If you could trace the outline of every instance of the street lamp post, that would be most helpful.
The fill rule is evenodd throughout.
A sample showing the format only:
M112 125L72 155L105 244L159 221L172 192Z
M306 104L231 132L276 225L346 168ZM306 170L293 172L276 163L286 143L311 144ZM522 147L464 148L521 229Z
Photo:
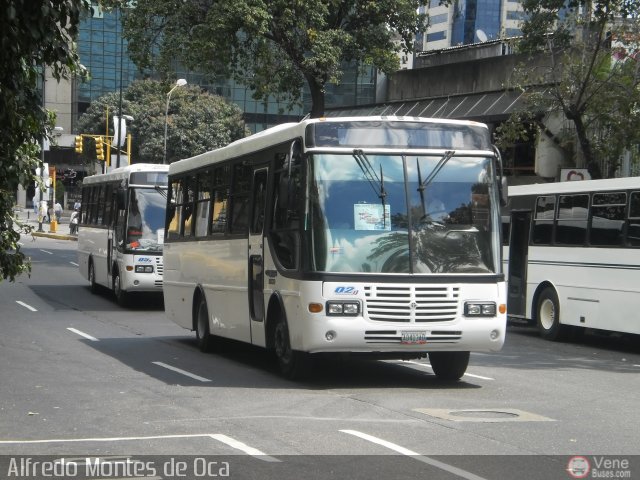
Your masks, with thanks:
M167 97L165 116L164 137L164 151L163 164L167 164L167 136L168 118L168 114L170 98L172 92L178 87L186 85L187 83L186 79L178 79L174 87L168 92Z

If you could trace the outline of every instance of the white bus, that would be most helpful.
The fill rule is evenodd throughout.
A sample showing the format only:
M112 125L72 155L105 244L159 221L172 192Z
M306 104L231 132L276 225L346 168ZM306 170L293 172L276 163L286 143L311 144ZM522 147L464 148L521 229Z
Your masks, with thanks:
M80 273L89 281L94 293L102 286L112 289L119 304L125 306L131 293L138 292L162 292L163 265L162 260L168 165L146 164L135 164L115 169L109 173L86 177L83 181L81 208L78 236L78 260Z
M551 340L564 340L572 329L587 328L639 334L640 324L637 320L640 301L640 177L619 179L578 181L510 187L508 192L511 215L508 279L508 316L534 321L542 337Z
M283 375L294 378L302 372L311 354L323 352L369 353L388 358L421 358L427 355L438 378L459 379L467 368L470 351L497 351L503 346L506 323L506 289L501 267L498 162L486 125L473 122L391 117L307 119L297 124L284 124L235 142L226 147L171 164L164 255L164 293L166 314L177 324L195 331L201 350L211 349L215 336L226 337L274 350Z

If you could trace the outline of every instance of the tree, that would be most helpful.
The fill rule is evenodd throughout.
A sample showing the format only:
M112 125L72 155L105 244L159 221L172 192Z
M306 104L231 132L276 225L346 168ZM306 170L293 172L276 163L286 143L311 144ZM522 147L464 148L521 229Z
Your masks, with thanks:
M167 163L224 146L247 135L240 108L219 96L207 93L197 86L187 86L176 89L172 94L169 105L169 114L167 118ZM135 118L126 125L128 130L132 135L132 158L135 162L162 163L164 156L164 134L167 94L172 85L164 82L146 80L132 83L123 93L122 104L122 112ZM79 119L78 128L81 133L105 135L107 110L110 118L119 112L119 92L113 92L96 99ZM109 135L113 135L113 122L109 121ZM85 153L93 155L94 148L84 148ZM93 147L92 140L87 140L88 144Z
M135 9L124 15L124 31L129 43L129 51L138 67L169 73L174 70L176 61L183 62L187 67L211 75L232 76L253 90L255 98L265 100L271 95L292 105L299 102L303 84L308 86L312 101L311 117L318 117L324 113L325 84L339 82L346 62L372 65L389 74L399 68L398 52L412 52L414 34L426 31L426 16L417 13L418 7L425 4L424 0L242 0L184 1L177 8L175 0L137 0ZM110 0L110 4L119 4L122 0Z
M88 0L1 0L0 5L0 28L2 32L0 55L0 125L2 132L0 144L0 278L14 281L16 276L24 272L30 272L30 264L21 250L19 243L20 233L27 233L31 230L14 217L15 193L20 185L25 188L40 179L34 174L41 161L41 143L51 132L53 116L43 108L41 89L38 84L44 67L48 65L54 78L59 79L83 72L72 39L77 33L81 12L89 8Z
M514 114L500 130L503 145L518 136L523 130L520 121L529 121L537 125L540 132L554 133L556 142L569 151L576 140L578 166L588 166L594 178L612 175L616 165L615 161L624 151L640 144L640 66L637 58L626 54L638 51L640 36L639 3L631 0L524 0L522 4L526 17L522 28L523 36L518 46L520 51L526 55L526 61L515 77L517 86L524 90L524 108ZM546 122L548 114L561 113L571 126L571 132L565 132L564 138L551 130ZM600 172L599 164L609 162L608 171Z

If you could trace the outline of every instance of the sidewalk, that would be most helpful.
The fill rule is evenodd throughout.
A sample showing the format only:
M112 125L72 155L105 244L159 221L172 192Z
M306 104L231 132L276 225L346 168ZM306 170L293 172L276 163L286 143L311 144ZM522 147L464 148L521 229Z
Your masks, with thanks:
M56 239L77 241L77 235L73 235L69 233L69 227L70 213L64 211L60 221L57 225L56 232L51 232L51 225L46 222L42 224L42 232L37 232L39 224L38 225L37 217L33 211L28 211L25 209L16 209L15 214L18 219L32 227L32 235L38 237L43 237Z

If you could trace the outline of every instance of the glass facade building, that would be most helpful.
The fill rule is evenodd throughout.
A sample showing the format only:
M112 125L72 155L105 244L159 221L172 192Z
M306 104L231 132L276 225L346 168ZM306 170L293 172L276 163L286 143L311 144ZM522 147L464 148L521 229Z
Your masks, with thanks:
M80 115L86 111L92 101L105 94L127 88L135 80L150 76L154 77L152 73L142 74L130 59L127 52L127 41L123 38L121 20L118 10L107 12L94 5L91 14L82 20L77 44L81 63L89 70L90 80L76 83L72 109L74 126ZM207 81L204 75L198 73L177 68L176 78L184 78L192 85L198 85L235 103L243 110L247 128L254 133L280 123L300 120L310 109L310 95L305 91L302 96L303 105L290 108L284 103L271 98L266 102L253 99L251 90L231 78L212 83ZM349 66L345 71L340 85L328 85L325 98L326 108L375 103L376 68Z

